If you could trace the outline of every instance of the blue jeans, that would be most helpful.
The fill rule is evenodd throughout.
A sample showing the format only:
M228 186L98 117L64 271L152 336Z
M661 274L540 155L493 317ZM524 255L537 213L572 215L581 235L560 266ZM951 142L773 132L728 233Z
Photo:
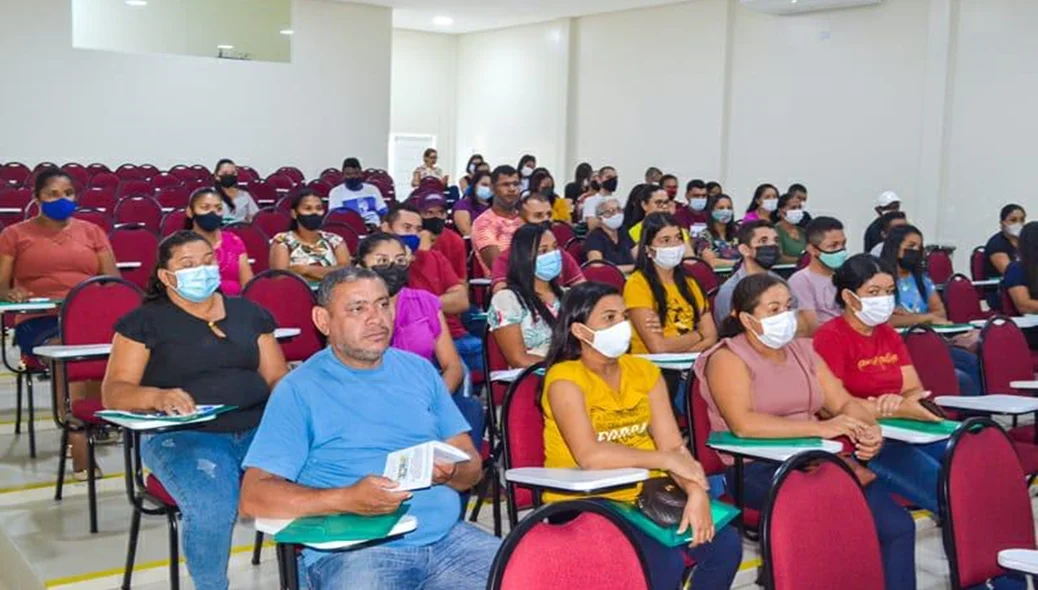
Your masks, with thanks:
M885 587L891 590L914 590L916 586L914 563L915 549L915 524L910 514L892 499L889 490L878 480L865 488L865 496L871 510L878 534L884 569ZM751 462L746 464L744 471L743 494L745 505L759 511L764 508L772 487L772 479L779 466L773 463ZM729 468L726 473L730 489L734 488L734 468Z
M962 348L952 346L950 349L952 359L955 367L961 395L984 395L983 383L980 373L980 365L978 357L974 354ZM936 396L942 392L933 392Z
M189 430L143 436L141 440L141 454L143 462L159 479L176 502L182 514L181 544L191 578L197 590L226 590L229 586L227 571L234 526L237 520L242 463L255 433L254 429L238 433L209 433Z
M737 530L730 525L716 531L713 541L694 548L683 546L671 548L663 545L635 527L633 537L646 559L653 590L675 590L683 587L682 583L685 570L685 554L691 556L696 562L692 574L690 587L699 590L726 590L730 588L740 567L742 555L742 542Z
M482 372L483 368L483 351L482 340L476 336L471 334L467 334L454 340L455 346L463 362L468 369L474 369Z
M939 514L938 495L938 486L942 460L946 450L946 440L924 445L915 445L905 442L886 439L880 453L869 462L869 467L890 490L936 515Z
M479 399L467 394L464 391L453 394L452 398L461 413L471 427L470 434L476 451L479 452L483 438L483 432L485 424L485 410L482 403Z
M429 545L417 547L399 547L380 545L331 553L307 568L306 575L311 590L396 590L400 589L443 590L485 590L491 566L500 544L499 539L467 523L459 522L440 540Z

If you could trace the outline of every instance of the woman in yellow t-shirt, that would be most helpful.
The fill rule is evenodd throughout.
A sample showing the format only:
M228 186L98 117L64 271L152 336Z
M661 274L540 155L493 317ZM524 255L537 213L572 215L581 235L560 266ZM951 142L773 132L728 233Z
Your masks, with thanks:
M653 588L672 590L683 586L686 550L696 562L691 587L698 589L729 589L740 564L742 547L737 532L729 526L715 532L711 515L707 481L702 468L687 450L670 406L666 387L659 369L650 362L627 354L632 332L623 298L614 287L601 283L588 282L575 286L564 298L560 319L555 324L542 402L545 416L545 466L551 468L609 469L620 468L643 468L668 474L689 496L678 531L691 527L694 534L690 547L668 548L636 529L635 537L647 559ZM600 495L604 498L631 503L640 493L640 485ZM544 494L548 502L569 498L562 494Z
M651 213L643 222L634 272L625 283L624 296L635 331L631 351L636 354L653 353L680 353L705 351L717 342L716 326L709 312L709 305L701 289L694 279L685 275L681 265L685 252L682 229L676 219L668 213Z

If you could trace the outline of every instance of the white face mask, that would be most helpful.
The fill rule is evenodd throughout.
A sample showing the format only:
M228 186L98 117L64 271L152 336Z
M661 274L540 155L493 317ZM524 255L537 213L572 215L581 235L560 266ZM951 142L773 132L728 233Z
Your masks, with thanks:
M654 247L655 253L653 257L654 263L665 269L672 269L678 266L683 259L685 250L684 245L669 247Z
M624 219L624 215L621 213L617 213L610 217L603 218L602 223L608 228L612 230L617 230L622 226Z
M522 177L526 178L531 176L534 170L534 168L528 167L524 167L521 171Z
M802 220L804 216L804 210L795 209L793 210L788 210L785 215L785 220L794 225L799 224Z
M770 198L768 199L762 199L761 203L764 210L770 212L777 210L778 206L778 198Z
M1005 227L1007 232L1011 235L1015 237L1019 237L1021 233L1023 228L1023 224L1011 224Z
M763 334L753 333L761 343L772 349L778 350L790 343L795 337L798 323L796 311L787 311L782 313L762 319L752 318L763 328Z
M632 337L632 328L629 321L624 321L602 330L594 331L594 336L591 342L588 342L592 347L606 357L614 359L618 358L627 352L630 346L630 342Z
M885 323L889 320L892 315L896 305L895 295L891 295L870 297L860 297L853 293L850 293L862 304L862 309L855 312L855 316L866 325L871 327L875 327Z
M690 208L695 211L702 211L705 209L707 202L707 198L692 198L689 202Z

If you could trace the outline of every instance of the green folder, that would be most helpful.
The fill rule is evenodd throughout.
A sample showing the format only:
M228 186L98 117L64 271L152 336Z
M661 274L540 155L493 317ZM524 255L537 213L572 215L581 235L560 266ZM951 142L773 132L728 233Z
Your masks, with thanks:
M687 530L681 534L677 533L677 526L668 528L662 527L647 517L634 504L610 501L609 506L640 530L667 547L676 547L690 543L693 537L693 531ZM711 504L711 511L716 532L731 522L739 513L738 509L728 504L713 500Z
M708 445L724 445L754 447L772 447L823 448L822 438L813 437L791 438L757 438L739 437L730 432L714 432L709 435Z
M334 542L361 542L386 538L409 509L409 504L402 504L394 513L376 516L366 516L351 514L342 514L297 518L274 536L277 543L312 544Z
M216 416L237 409L237 405L214 405L212 406L199 406L200 411L195 414L188 415L145 414L115 410L102 410L94 413L97 416L103 418L114 418L128 420L151 421L160 421L174 423L189 422L212 416Z
M951 435L959 426L960 422L945 420L941 422L928 422L916 420L899 418L882 418L877 421L882 425L901 428L927 434L944 435Z

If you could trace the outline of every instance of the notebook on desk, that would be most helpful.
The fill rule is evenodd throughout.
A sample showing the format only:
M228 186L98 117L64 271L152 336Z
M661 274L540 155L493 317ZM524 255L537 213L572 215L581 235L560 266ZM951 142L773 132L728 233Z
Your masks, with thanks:
M161 412L151 413L140 413L117 410L103 410L96 412L96 416L103 418L114 418L122 420L157 421L174 423L187 422L218 415L234 410L238 406L217 404L219 405L197 405L195 413L183 415L174 415Z
M766 447L823 448L822 438L811 437L793 438L750 438L737 436L730 432L712 432L708 439L707 444L711 446L731 446Z
M924 421L900 418L882 418L878 420L880 425L904 429L927 434L940 435L952 435L961 423L960 422L948 420L944 420L940 422L928 422Z
M609 506L630 522L635 527L667 547L676 547L689 544L695 532L690 529L681 534L677 532L678 527L662 527L647 517L634 504L610 501ZM711 510L715 531L719 531L737 517L740 511L733 506L717 501L711 501Z
M276 542L309 545L339 542L357 542L385 539L397 524L408 512L410 506L404 502L394 513L375 516L366 516L351 514L344 514L304 517L296 519L274 536Z

